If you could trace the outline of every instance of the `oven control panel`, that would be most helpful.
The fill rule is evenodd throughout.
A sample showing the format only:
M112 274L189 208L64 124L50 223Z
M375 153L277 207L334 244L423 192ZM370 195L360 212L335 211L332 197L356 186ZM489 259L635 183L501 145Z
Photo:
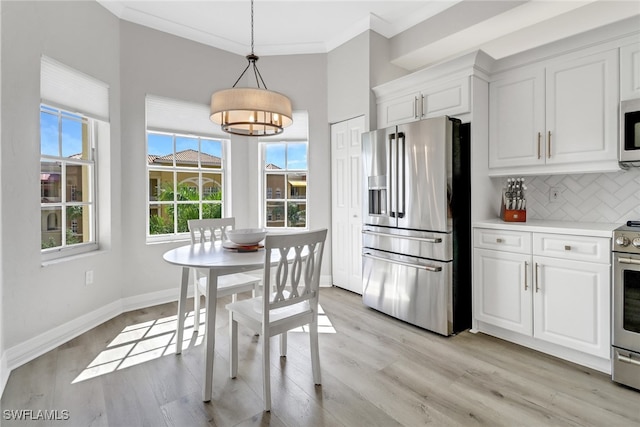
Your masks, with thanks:
M615 252L634 253L640 254L640 227L636 226L622 226L615 230L613 234L613 239L612 250Z

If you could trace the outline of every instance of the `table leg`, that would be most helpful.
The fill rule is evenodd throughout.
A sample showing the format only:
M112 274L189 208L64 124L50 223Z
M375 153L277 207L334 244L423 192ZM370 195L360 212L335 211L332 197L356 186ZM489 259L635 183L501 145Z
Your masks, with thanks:
M176 354L180 354L182 351L182 349L184 330L185 313L187 292L188 288L189 272L189 267L182 267L182 274L180 292L178 303L177 323L176 344Z
M215 328L217 296L217 273L210 268L207 283L206 307L205 346L205 377L203 395L203 400L206 402L210 401L212 397L213 374L215 341Z

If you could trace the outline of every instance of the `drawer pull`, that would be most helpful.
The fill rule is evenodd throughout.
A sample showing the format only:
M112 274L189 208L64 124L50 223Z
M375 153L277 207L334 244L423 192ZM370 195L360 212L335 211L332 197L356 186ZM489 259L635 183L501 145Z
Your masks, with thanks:
M565 245L564 247L565 251L570 251L572 249L570 245Z
M629 357L623 355L617 354L617 360L621 362L635 365L640 366L640 362L633 359Z
M501 238L497 238L496 241L496 243L503 243L503 239Z

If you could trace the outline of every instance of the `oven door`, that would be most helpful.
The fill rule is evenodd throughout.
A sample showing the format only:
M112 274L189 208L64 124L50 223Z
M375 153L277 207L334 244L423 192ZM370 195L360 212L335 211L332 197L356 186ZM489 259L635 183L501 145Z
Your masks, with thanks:
M613 335L612 340L614 346L631 351L640 352L640 255L636 255L620 253L614 253L614 278L613 301Z

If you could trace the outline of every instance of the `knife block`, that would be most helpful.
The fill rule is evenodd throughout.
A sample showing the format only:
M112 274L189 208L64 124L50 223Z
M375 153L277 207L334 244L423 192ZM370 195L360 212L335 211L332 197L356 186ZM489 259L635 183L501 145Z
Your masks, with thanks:
M503 221L508 222L526 222L526 209L520 210L507 209L503 201L501 204L501 211L500 215Z

